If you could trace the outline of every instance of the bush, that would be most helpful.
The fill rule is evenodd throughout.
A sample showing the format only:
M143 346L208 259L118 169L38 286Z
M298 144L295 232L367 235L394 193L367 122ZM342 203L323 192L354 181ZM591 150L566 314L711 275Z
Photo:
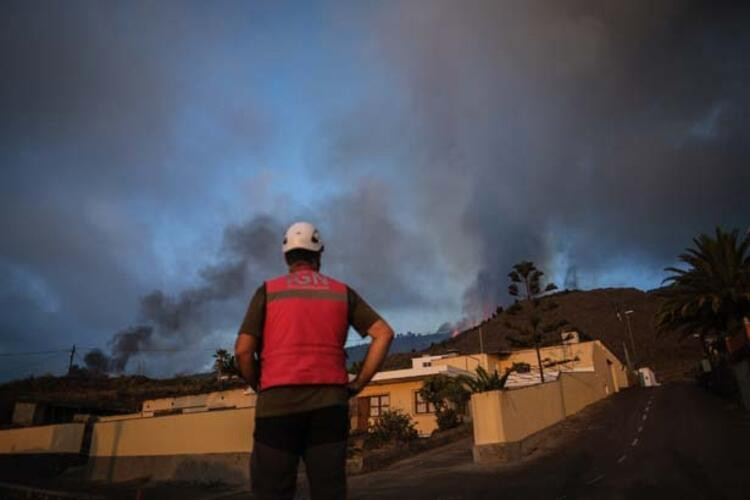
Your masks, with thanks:
M404 444L417 438L418 433L411 418L400 410L386 410L381 415L374 425L368 429L368 434L364 444L368 448L376 448L388 444Z
M446 407L435 413L438 426L438 430L441 431L447 430L458 426L461 422L460 416L456 410L450 407Z

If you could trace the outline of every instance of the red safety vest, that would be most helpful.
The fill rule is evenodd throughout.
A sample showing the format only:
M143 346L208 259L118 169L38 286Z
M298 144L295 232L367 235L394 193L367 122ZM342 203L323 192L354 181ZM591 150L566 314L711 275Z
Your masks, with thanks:
M348 328L348 305L346 285L309 269L300 269L266 282L266 312L262 340L260 390L276 386L326 384L345 385L348 381L344 349Z

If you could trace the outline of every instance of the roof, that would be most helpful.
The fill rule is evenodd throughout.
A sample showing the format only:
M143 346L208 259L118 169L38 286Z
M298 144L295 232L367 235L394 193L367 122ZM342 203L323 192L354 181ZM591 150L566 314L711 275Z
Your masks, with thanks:
M420 379L426 377L440 374L454 377L460 375L473 375L469 372L449 365L434 365L429 366L396 370L382 371L375 374L370 383L375 384L393 382L403 380L407 380Z
M519 388L539 384L541 383L541 379L538 368L535 372L533 369L530 371L525 373L513 372L507 379L505 387L509 389ZM593 368L579 368L575 369L569 369L559 370L544 369L545 381L546 382L554 381L558 379L561 373L584 372L594 372Z

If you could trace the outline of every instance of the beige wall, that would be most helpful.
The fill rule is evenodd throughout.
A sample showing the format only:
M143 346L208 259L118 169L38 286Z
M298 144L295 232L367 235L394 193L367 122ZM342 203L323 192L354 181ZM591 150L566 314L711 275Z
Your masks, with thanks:
M477 367L481 366L486 370L490 371L494 369L499 359L496 355L491 355L484 353L486 354L479 354L456 356L447 357L442 359L432 361L432 365L445 365L454 367L471 373L475 373Z
M58 453L80 453L84 430L84 424L79 423L53 425L4 430L0 431L0 454Z
M564 418L563 404L560 391L559 382L551 382L503 392L501 411L505 437L506 441L518 441Z
M614 354L613 354L599 341L593 342L593 367L595 372L600 379L604 390L608 393L614 393L628 386L627 377L627 371L625 367Z
M627 368L604 344L599 341L595 341L596 349L600 351L603 355L612 362L612 373L618 389L620 390L629 386Z
M12 418L12 423L16 425L27 426L33 425L37 422L40 411L40 404L29 402L16 402L14 406L14 410Z
M546 428L579 411L588 405L607 396L601 385L601 379L593 372L579 372L562 373L559 380L511 390L493 391L471 395L471 406L474 417L474 445L518 442Z
M573 370L561 373L557 381L515 389L482 393L472 395L471 404L474 423L474 437L476 445L519 441L579 411L590 404L615 393L627 386L627 373L620 361L599 341L543 349L542 356L552 359L566 359L572 356L581 358ZM530 359L536 360L534 351L515 352L509 359L501 360L501 365ZM567 347L574 348L566 352Z
M474 445L497 443L517 442L563 419L565 415L560 382L556 381L512 390L502 390L473 394L471 400L472 412L474 416Z
M558 362L568 360L570 361L556 365L551 369L568 370L594 369L604 377L610 377L608 387L612 392L616 392L615 388L622 388L627 387L627 373L620 360L605 347L599 340L571 344L551 346L542 348L540 352L543 362ZM432 365L447 365L474 373L478 365L490 371L496 369L501 373L515 363L528 363L535 369L538 363L535 349L525 349L505 355L481 354L454 356L432 361ZM610 375L604 375L611 370L603 368L602 363L606 364L607 358L611 361L614 369Z
M601 380L594 372L566 372L561 374L559 381L562 395L562 402L564 406L564 415L567 416L573 415L588 405L606 396L606 392L602 389Z
M474 442L476 445L502 442L506 441L501 411L502 405L501 401L502 395L502 391L487 391L489 392L476 393L472 395L470 402L471 411L473 416L474 434Z
M157 411L180 409L225 408L241 408L255 406L256 395L243 389L233 389L229 390L185 396L147 400L142 404L142 410L145 415L150 415Z
M254 408L236 409L132 419L95 423L90 453L92 457L169 455L217 453L250 452L252 448L252 435L254 427Z
M594 342L586 342L582 343L545 347L540 350L541 357L543 362L547 360L556 362L566 360L573 360L578 357L578 361L574 361L554 366L553 369L571 369L592 367L593 363L593 356ZM538 368L538 362L535 349L528 349L521 351L517 351L504 358L499 360L497 364L497 369L501 374L507 368L511 367L515 363L528 363L533 368Z
M411 417L420 435L429 435L437 428L437 424L434 413L420 414L416 414L415 399L415 393L424 385L420 379L415 381L407 381L379 384L369 384L357 397L364 397L385 394L389 395L391 409L400 409ZM351 424L354 429L357 423L357 417L353 416ZM370 424L375 423L372 418Z

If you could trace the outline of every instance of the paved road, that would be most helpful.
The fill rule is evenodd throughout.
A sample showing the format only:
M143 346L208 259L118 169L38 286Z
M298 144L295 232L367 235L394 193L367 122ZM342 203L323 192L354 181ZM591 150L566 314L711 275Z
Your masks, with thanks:
M352 500L406 498L441 499L445 500L514 498L555 500L600 498L613 499L750 499L750 417L692 385L680 384L650 389L630 389L595 405L565 426L557 440L555 450L543 450L523 463L510 466L479 467L471 464L470 442L457 443L423 458L418 457L396 464L388 469L350 478L350 496Z

